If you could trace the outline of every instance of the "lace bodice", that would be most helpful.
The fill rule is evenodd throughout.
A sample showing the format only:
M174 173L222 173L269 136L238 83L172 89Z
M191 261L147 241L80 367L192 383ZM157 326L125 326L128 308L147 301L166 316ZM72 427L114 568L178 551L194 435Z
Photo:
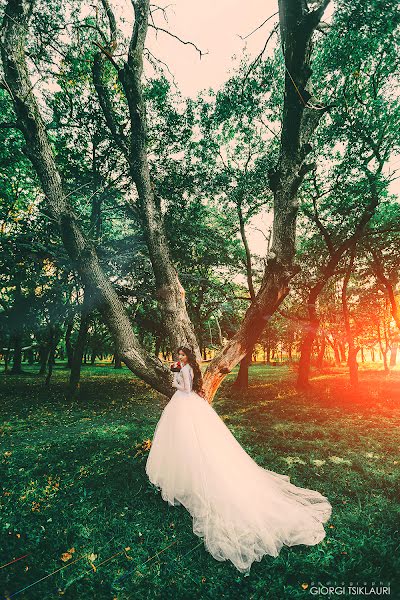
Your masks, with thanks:
M180 372L174 372L174 377L173 381L172 386L181 391L188 393L192 392L193 386L193 371L192 367L187 363L181 370Z

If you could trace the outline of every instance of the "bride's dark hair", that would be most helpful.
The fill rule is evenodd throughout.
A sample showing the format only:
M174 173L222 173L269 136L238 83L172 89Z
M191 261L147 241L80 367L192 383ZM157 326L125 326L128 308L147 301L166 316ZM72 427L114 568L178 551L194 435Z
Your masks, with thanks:
M193 390L199 394L203 392L203 382L201 370L196 358L195 354L191 348L182 346L177 349L177 352L181 351L187 356L188 360L188 364L192 367L194 376L193 381Z

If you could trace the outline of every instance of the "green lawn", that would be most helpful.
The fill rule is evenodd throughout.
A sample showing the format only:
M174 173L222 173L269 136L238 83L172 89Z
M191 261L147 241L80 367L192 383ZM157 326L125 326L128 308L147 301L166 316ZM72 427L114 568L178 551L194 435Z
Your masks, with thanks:
M278 558L267 557L253 566L249 577L239 574L231 564L216 562L206 551L192 531L190 515L181 507L169 507L149 484L144 470L147 453L143 442L151 438L165 401L128 373L100 365L84 368L79 400L72 404L64 399L67 370L57 366L49 389L29 366L24 377L1 376L1 497L0 520L1 542L0 566L26 555L26 557L0 569L0 590L2 597L45 600L58 597L75 600L208 598L285 600L311 598L310 583L391 582L391 599L400 598L400 541L400 453L400 370L387 376L373 369L362 371L359 394L351 394L343 369L314 378L312 392L298 395L293 388L294 375L285 367L251 367L251 388L245 395L231 392L232 374L228 377L215 402L215 408L244 447L261 466L290 475L294 484L319 490L331 500L334 515L326 525L327 537L318 546L283 548ZM21 593L14 594L42 578L46 578Z

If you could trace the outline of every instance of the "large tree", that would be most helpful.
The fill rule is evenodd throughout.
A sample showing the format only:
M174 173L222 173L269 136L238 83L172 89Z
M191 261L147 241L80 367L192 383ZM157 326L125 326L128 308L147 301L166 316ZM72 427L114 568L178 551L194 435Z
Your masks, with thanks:
M295 263L296 243L296 223L299 199L298 192L305 176L315 166L309 159L313 134L326 109L309 101L310 94L307 90L311 74L313 39L327 5L327 0L311 10L303 0L279 0L279 25L283 56L284 76L281 130L277 163L269 173L269 184L273 196L274 216L272 242L260 286L239 328L207 368L204 379L206 395L211 400L226 374L247 354L259 337L269 319L289 292L290 281L300 269ZM17 127L21 130L26 142L26 152L39 178L52 217L58 224L63 242L72 262L97 305L114 338L117 351L131 370L162 393L170 395L172 391L170 372L139 343L127 314L100 262L93 243L87 238L70 203L30 76L26 55L26 41L35 4L34 0L8 0L2 26L2 57L6 86L14 107ZM173 263L162 210L162 203L152 180L148 152L148 124L146 120L146 104L143 92L143 58L149 19L149 3L145 0L132 0L135 19L125 59L120 64L114 54L118 34L115 19L108 1L102 0L101 4L109 25L108 34L101 30L101 41L96 42L98 50L93 57L93 80L104 116L111 133L129 167L129 175L135 186L142 225L157 287L157 294L168 334L173 344L186 343L198 348L186 306L184 291ZM109 86L110 80L107 69L112 65L123 91L127 119L119 120Z

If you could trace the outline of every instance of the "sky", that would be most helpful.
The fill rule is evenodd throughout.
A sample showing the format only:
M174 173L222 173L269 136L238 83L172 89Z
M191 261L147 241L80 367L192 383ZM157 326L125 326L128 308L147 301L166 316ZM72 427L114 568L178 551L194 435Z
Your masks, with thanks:
M172 3L164 0L157 5L165 8L166 22L162 10L157 10L153 14L155 24L169 31L184 40L192 42L206 54L200 58L199 54L191 45L184 45L163 32L156 33L150 28L146 44L154 55L165 62L174 75L176 81L183 95L194 97L200 90L220 87L227 78L234 54L240 55L246 42L241 39L255 29L264 21L278 10L277 0L249 0L245 3L239 0L176 0ZM255 56L261 51L267 36L278 16L276 15L247 40L248 49ZM133 22L128 0L114 0L115 5L118 4L120 13L126 17L128 23Z

